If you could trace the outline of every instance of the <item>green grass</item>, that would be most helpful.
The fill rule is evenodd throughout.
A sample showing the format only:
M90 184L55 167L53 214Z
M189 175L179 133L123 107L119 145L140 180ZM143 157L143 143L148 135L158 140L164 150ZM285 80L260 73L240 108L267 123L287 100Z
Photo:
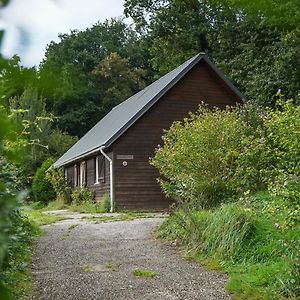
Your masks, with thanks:
M297 258L300 247L299 243L300 227L291 217L290 206L282 202L282 199L275 198L266 193L259 193L248 197L236 203L227 204L213 210L194 211L190 212L177 211L163 223L157 233L158 237L174 240L180 245L185 255L198 261L212 269L219 269L229 274L230 279L227 285L228 291L233 295L233 299L296 299L300 291L296 284L300 279L300 267Z
M128 213L124 213L113 216L101 216L85 217L84 219L88 221L92 222L96 224L111 222L124 221L129 221L144 218L150 218L154 216L153 214L143 213L137 213L132 212Z
M39 226L51 224L65 219L63 216L59 216L47 215L43 213L46 210L44 209L39 209L35 210L30 208L31 207L23 207L22 209L25 214L27 215L29 220Z
M116 267L115 264L111 263L106 263L105 266L106 268L112 271L116 271Z
M8 254L4 261L3 267L3 271L0 275L0 279L4 284L5 287L9 290L11 299L29 299L32 289L31 271L32 251L32 240L41 233L39 229L34 223L33 225L21 211L19 214L12 216L9 231L10 240L8 244Z
M61 209L62 205L56 202L52 202L49 206L45 207L39 203L34 203L31 205L21 207L19 215L12 219L13 221L10 228L11 232L10 233L11 241L9 245L7 261L4 267L4 272L0 275L0 279L3 280L4 284L9 290L11 295L11 299L29 299L32 292L32 277L31 272L32 250L32 242L34 238L41 234L40 226L53 223L64 219L64 217L58 216L52 216L43 214L46 210Z
M136 269L132 271L133 275L137 277L150 278L152 278L160 274L157 272L152 271L147 269Z
M31 244L21 246L12 253L13 257L10 261L10 267L4 271L5 280L8 284L6 285L10 291L12 299L29 299L32 292L32 276L30 267L32 259L32 253Z
M67 207L70 211L82 213L103 213L107 212L106 210L101 203L87 202L83 202L85 203L77 204L72 204Z

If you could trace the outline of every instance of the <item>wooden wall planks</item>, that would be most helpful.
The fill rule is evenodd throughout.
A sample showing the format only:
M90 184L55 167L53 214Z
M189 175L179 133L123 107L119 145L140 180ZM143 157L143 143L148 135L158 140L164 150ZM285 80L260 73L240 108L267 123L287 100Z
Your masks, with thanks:
M114 155L133 155L135 159L126 161L128 165L124 166L120 160L114 160L115 188L115 198L118 206L122 209L153 209L160 210L168 208L172 201L164 196L158 183L159 172L149 164L149 157L153 157L154 151L158 144L163 145L162 138L165 129L168 129L175 120L181 120L185 117L187 117L189 112L195 112L202 101L206 103L211 107L216 106L223 108L227 105L231 106L242 101L228 87L221 79L212 72L205 62L202 61L197 65L152 107L113 144Z

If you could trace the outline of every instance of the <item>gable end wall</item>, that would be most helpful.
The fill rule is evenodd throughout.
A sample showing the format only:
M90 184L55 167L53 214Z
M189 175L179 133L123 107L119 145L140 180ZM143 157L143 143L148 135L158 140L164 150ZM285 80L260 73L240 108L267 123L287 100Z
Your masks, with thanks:
M206 103L211 107L216 106L223 108L234 105L242 100L226 85L204 61L200 61L193 69L170 90L133 125L112 145L114 153L114 181L115 200L119 208L124 209L152 209L156 210L165 209L173 202L169 199L166 199L162 193L156 179L159 177L159 171L149 164L149 157L153 157L154 151L158 144L162 145L162 137L164 129L168 129L175 120L181 120L185 117L187 117L189 112L195 112L202 101ZM117 159L117 155L133 155L133 159ZM122 165L126 160L127 166Z

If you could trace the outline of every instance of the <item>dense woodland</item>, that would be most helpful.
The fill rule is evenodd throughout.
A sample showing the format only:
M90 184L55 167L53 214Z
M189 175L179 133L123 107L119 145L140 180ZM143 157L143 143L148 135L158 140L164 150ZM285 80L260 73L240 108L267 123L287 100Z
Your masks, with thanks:
M161 151L151 163L158 167L165 178L176 178L178 171L167 166L180 166L180 181L161 183L167 194L188 200L184 210L190 226L205 226L203 220L217 220L215 215L195 216L195 208L207 208L207 203L218 205L227 199L242 197L247 204L258 201L247 197L259 191L268 192L276 190L276 197L284 196L291 202L279 203L269 209L287 206L286 224L278 221L279 226L294 229L300 218L292 217L299 213L299 122L300 42L300 4L298 0L279 1L210 0L125 0L124 16L95 24L84 31L73 30L69 33L60 35L59 42L49 42L44 59L38 67L25 68L17 54L11 59L0 58L0 87L1 99L0 114L1 154L0 247L0 278L5 284L0 286L0 295L20 279L6 270L27 268L14 262L14 254L32 240L32 227L17 209L26 201L40 200L31 189L35 174L45 161L48 166L80 138L116 105L199 52L206 53L245 96L247 104L246 111L208 113L203 107L199 114L207 116L203 124L194 116L184 125L176 125L166 137L168 149ZM188 148L177 157L168 152L176 144L185 145L184 130L202 137L200 128L213 128L208 120L222 120L222 124L231 128L236 135L222 132L232 143L227 144L229 157L222 157L221 173L209 173L212 182L189 181L190 167L182 165L184 155L193 156L193 149ZM286 265L262 272L284 272L283 286L277 287L278 295L291 298L299 296L300 265L295 238L296 232L288 231L291 237L289 247L282 251L290 252L293 268ZM194 237L180 231L175 234L173 230L180 223L183 212L179 211L174 223L165 226L162 235L186 241ZM228 177L224 175L228 162L234 160L241 164L230 172L240 175L244 182L239 181L237 176ZM242 214L239 208L223 208L228 215L233 211L241 219L249 217ZM235 153L247 149L252 150L244 160ZM266 153L274 153L275 145L279 155L265 160ZM290 128L291 138L285 140L289 133L280 130L280 126ZM292 189L286 187L290 175L293 179ZM225 262L239 260L233 257L221 257ZM257 174L255 170L266 170L270 173ZM255 204L257 210L261 211L267 208ZM217 151L223 144L213 144ZM243 177L246 170L254 172ZM292 145L287 151L282 145ZM129 26L127 16L134 22ZM41 200L46 204L53 199ZM278 185L285 186L285 190L279 189ZM193 211L187 209L192 203ZM214 161L204 162L209 166ZM194 145L200 149L205 145ZM181 177L187 175L185 183ZM261 142L265 147L259 148ZM244 146L257 145L251 148Z

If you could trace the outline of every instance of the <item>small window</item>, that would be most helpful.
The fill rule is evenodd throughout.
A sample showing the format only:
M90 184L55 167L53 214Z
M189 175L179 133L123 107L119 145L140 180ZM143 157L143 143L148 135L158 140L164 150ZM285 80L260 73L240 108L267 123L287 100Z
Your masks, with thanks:
M80 187L82 187L86 186L86 162L84 161L80 163Z
M95 157L95 184L99 184L101 181L101 183L105 182L105 159L103 155Z
M78 185L78 167L76 163L74 166L74 187L77 187Z

